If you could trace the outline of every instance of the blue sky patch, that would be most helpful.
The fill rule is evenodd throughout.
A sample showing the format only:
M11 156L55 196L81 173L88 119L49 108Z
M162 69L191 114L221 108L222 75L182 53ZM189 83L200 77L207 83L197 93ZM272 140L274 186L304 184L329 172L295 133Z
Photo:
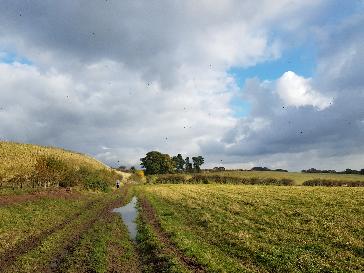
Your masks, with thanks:
M4 63L9 64L15 63L15 62L28 65L32 65L32 63L30 60L23 56L20 56L13 52L4 51L0 51L0 63Z
M239 87L243 88L246 79L257 77L261 80L274 80L282 76L282 74L288 71L292 71L301 76L306 77L311 77L314 73L316 65L316 51L315 47L311 44L295 48L292 48L283 53L283 55L278 59L264 62L248 68L243 68L235 67L231 69L227 72L234 77Z
M250 78L257 78L261 80L268 80L272 81L277 79L283 75L286 71L292 71L301 76L306 77L312 77L315 71L316 65L316 48L312 43L297 47L293 47L285 51L279 59L267 61L248 68L233 67L227 72L234 77L238 86L243 89L246 80ZM248 115L250 111L250 107L249 102L245 101L241 98L235 96L231 101L230 104L234 112L234 116L239 117L243 117Z

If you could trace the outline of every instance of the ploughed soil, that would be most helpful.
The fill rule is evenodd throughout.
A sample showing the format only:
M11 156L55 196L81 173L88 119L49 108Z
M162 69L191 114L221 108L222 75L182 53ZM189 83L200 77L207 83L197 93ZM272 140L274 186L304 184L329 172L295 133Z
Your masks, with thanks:
M179 263L192 272L207 272L202 265L200 265L197 261L192 258L187 256L179 249L176 246L172 241L170 237L162 228L156 214L155 210L149 202L145 197L140 197L140 204L142 209L141 216L144 221L152 226L157 237L159 241L163 243L164 247L163 251L168 254L178 259Z
M35 191L31 193L22 194L18 195L0 195L0 206L10 205L16 203L31 201L37 200L38 199L48 197L46 198L50 198L61 199L59 198L68 199L76 199L81 197L81 194L77 192L73 192L68 189L62 188L60 189L54 189Z

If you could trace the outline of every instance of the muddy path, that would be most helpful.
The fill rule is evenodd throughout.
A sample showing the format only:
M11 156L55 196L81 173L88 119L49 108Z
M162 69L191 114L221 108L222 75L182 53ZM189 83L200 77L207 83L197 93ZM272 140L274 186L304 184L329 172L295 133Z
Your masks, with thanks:
M42 270L42 272L55 272L60 273L65 271L64 263L66 262L68 256L72 256L80 242L84 233L88 230L98 221L108 221L108 219L111 215L111 210L117 206L120 206L124 201L126 195L125 193L122 197L109 203L101 210L97 214L97 215L85 223L77 232L72 234L73 235L67 239L69 243L63 246L63 247L47 267Z
M69 243L63 246L63 247L55 257L48 265L47 267L43 268L42 272L50 272L61 273L67 271L68 262L67 258L73 256L75 252L78 248L81 243L82 235L90 229L96 222L100 221L106 224L112 221L112 219L116 215L111 211L115 208L125 205L128 193L129 186L124 186L121 190L121 195L115 200L107 204L99 211L97 215L84 224L81 229L79 229L77 233L72 234L72 235L68 240ZM120 267L121 265L117 263L113 256L122 255L121 251L118 253L112 253L117 251L110 246L108 246L108 251L112 251L108 255L109 262L107 272L123 272L137 273L141 272L140 269L140 265L137 260L136 264L128 265L127 271L122 271L126 268L124 268L120 271Z
M82 215L82 211L90 209L93 205L95 201L90 201L78 212L72 216L68 218L63 222L55 226L50 229L44 231L40 234L28 237L27 239L18 243L13 247L2 254L0 258L0 272L5 272L7 268L13 264L19 256L20 256L33 249L37 247L41 244L43 240L55 232L62 229Z
M197 263L194 259L187 256L179 249L175 245L172 241L168 234L163 230L157 217L155 210L149 202L145 197L139 197L140 204L142 209L141 212L141 216L144 221L152 226L157 237L160 242L162 242L165 247L164 249L165 253L171 255L176 258L184 267L188 269L192 272L207 272L201 264Z
M5 251L0 257L0 273L5 272L10 269L19 257L36 248L39 247L45 239L54 233L60 231L79 219L85 211L92 210L96 203L102 202L102 200L93 200L90 201L76 213L61 223L36 235L28 237L26 240L21 241L11 248ZM124 202L128 189L126 186L117 199L105 203L92 218L82 224L80 228L67 239L67 243L60 248L59 252L51 262L42 272L60 272L59 269L65 257L73 252L77 243L80 239L83 232L87 231L98 219L104 217L110 211ZM69 198L73 195L71 198L79 198L78 194L67 193L64 191L56 191L58 192L53 192L51 196L55 198ZM50 196L43 193L35 196L34 199L30 198L24 198L21 200L34 200L46 196Z

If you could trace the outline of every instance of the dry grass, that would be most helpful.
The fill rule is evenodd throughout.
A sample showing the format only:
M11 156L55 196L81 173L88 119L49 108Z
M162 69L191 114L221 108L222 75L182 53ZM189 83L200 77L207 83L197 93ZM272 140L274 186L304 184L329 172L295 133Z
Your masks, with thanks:
M10 142L0 142L0 177L6 180L17 175L25 176L32 172L36 163L37 158L44 156L53 156L77 166L85 166L94 169L104 169L108 167L95 159L83 154L65 150L63 149L52 147L46 147L29 144L22 144Z

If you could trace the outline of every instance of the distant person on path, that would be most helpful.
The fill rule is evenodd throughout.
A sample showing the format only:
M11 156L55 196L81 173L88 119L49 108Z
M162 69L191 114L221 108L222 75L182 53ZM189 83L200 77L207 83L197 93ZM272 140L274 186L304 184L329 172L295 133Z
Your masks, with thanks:
M116 186L118 190L120 186L120 181L118 180L116 180Z

